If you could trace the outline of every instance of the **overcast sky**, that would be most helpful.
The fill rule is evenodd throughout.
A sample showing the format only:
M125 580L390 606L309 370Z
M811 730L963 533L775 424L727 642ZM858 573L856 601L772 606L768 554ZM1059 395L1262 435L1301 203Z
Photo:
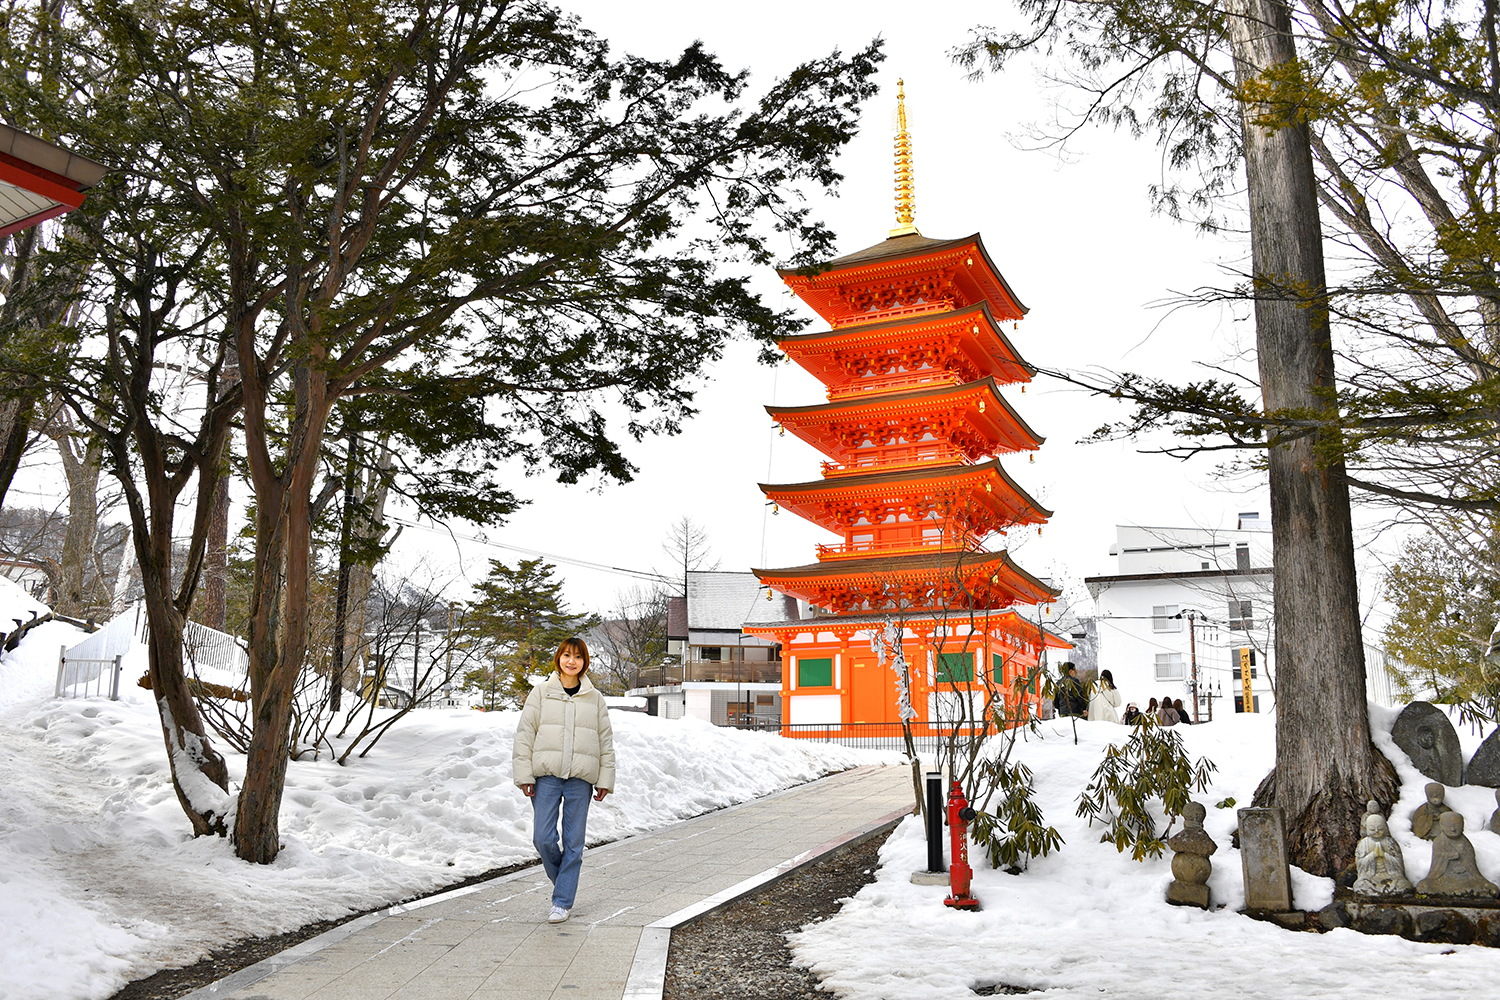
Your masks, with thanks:
M813 210L838 233L840 253L883 241L893 223L893 115L897 77L905 79L915 151L918 228L928 237L951 238L979 233L997 266L1031 312L1010 337L1027 360L1047 368L1129 370L1177 380L1208 377L1207 365L1252 366L1253 329L1245 308L1170 308L1174 296L1233 284L1247 257L1247 243L1236 236L1210 236L1151 212L1148 188L1163 179L1160 153L1152 142L1090 128L1059 152L1026 140L1030 126L1051 120L1054 102L1077 96L1041 83L1040 65L1015 67L1002 76L971 83L947 55L977 24L992 23L1010 8L996 4L795 3L778 0L732 6L655 0L643 3L564 0L616 49L665 60L698 39L730 68L748 68L754 94L801 61L887 39L878 94L866 108L861 133L839 160L846 180L836 194L814 194ZM833 536L785 512L772 518L756 483L815 479L822 456L791 436L777 437L763 406L821 403L824 387L795 365L760 366L749 344L735 344L696 389L700 413L678 437L650 440L626 449L639 472L629 485L567 486L517 473L512 489L532 502L501 528L449 525L455 533L555 555L573 607L606 611L632 578L573 564L578 560L637 570L666 569L661 544L672 523L687 515L704 528L721 569L790 566L813 561L813 545ZM1011 532L1010 552L1024 568L1077 590L1083 577L1116 571L1109 553L1117 524L1232 528L1240 511L1270 512L1262 481L1216 477L1218 456L1185 461L1139 452L1145 443L1079 444L1093 428L1126 415L1126 407L1043 378L1007 398L1047 441L1036 456L1003 459L1014 479L1056 514L1042 532ZM427 561L432 578L483 579L491 556L513 561L523 554L412 525L406 528L389 565L400 570ZM753 276L760 291L777 304L796 303L771 269ZM1373 548L1361 552L1367 606L1380 569ZM57 494L34 466L16 496Z
M838 48L856 50L878 34L887 40L878 96L867 106L861 134L840 159L846 179L837 196L819 197L812 207L838 234L841 253L882 241L893 224L892 118L897 77L905 78L915 149L918 228L938 239L980 233L994 261L1031 312L1011 336L1024 357L1045 367L1128 369L1181 378L1205 376L1194 362L1220 363L1254 333L1227 310L1172 311L1160 305L1174 294L1228 281L1245 254L1239 241L1202 237L1189 227L1151 214L1147 187L1162 177L1156 147L1106 132L1086 132L1067 152L1026 149L1022 137L1030 123L1048 120L1050 97L1029 67L978 83L968 82L946 53L1002 9L993 4L787 3L732 4L575 2L565 3L618 49L663 59L700 39L730 67L751 69L753 90L802 61ZM491 540L621 567L664 567L659 544L673 520L689 515L705 528L723 570L812 562L814 543L832 536L787 513L770 518L756 483L816 479L821 455L791 436L777 437L763 405L821 402L823 387L797 366L759 367L743 343L711 369L697 396L702 412L679 437L645 442L629 450L640 471L634 483L592 491L531 478L516 485L533 503L503 528L483 532ZM1012 538L1012 553L1036 574L1073 581L1115 570L1108 553L1116 524L1232 526L1238 511L1269 511L1259 482L1216 483L1213 459L1180 460L1137 454L1133 444L1079 445L1080 438L1125 408L1040 379L1023 394L1010 387L1010 402L1047 441L1032 464L1023 456L1005 459L1007 470L1056 515L1039 536ZM605 608L628 578L561 563L569 597L578 606ZM516 554L461 543L466 571L483 576L486 557L516 558ZM408 528L404 552L453 550L452 542ZM793 299L770 270L757 277L765 294L784 304Z

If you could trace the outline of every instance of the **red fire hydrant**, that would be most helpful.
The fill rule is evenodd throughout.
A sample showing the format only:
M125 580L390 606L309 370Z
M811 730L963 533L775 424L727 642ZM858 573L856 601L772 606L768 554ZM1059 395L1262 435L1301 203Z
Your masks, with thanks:
M969 804L958 781L953 781L948 800L948 818L951 847L950 879L951 893L943 902L948 906L963 909L978 909L980 902L969 893L973 871L968 862L968 844L967 827L975 815L975 811Z

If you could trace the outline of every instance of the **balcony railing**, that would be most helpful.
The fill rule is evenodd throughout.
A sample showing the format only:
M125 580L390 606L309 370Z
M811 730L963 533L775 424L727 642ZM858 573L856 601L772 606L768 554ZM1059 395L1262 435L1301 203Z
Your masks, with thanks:
M782 660L743 661L745 662L694 660L680 665L652 668L640 671L637 677L636 687L676 686L684 682L761 683L780 684L782 676Z

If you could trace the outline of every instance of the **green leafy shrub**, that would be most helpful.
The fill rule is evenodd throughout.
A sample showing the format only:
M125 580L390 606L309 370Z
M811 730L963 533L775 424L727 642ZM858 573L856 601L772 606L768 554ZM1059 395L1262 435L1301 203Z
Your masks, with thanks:
M1135 861L1161 856L1165 850L1165 841L1190 799L1193 790L1207 791L1209 776L1218 769L1212 761L1200 757L1195 765L1188 761L1180 734L1146 717L1133 725L1133 732L1124 746L1111 744L1080 798L1077 814L1091 822L1102 817L1109 827L1104 839L1113 843L1121 854L1129 848ZM1149 808L1152 799L1160 799L1166 816L1166 827L1159 834Z
M984 851L994 869L1023 870L1031 857L1044 856L1062 845L1063 839L1056 829L1046 825L1042 812L1033 799L1034 779L1031 771L1022 763L1009 764L999 759L983 761L980 767L983 781L996 792L994 811L977 811L970 827L970 838Z

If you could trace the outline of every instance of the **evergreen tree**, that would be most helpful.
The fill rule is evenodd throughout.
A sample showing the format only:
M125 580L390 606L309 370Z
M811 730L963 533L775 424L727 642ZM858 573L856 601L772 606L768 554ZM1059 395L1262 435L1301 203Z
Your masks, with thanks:
M128 496L153 638L152 665L168 740L203 744L205 754L171 756L222 789L228 780L185 695L178 639L196 589L230 428L243 427L246 468L255 496L247 642L255 727L233 820L236 854L262 864L275 859L294 692L309 655L312 528L329 475L330 431L340 432L339 408L363 409L345 430L392 435L402 471L422 474L409 493L425 513L495 523L520 502L499 479L509 459L572 483L593 475L628 481L634 471L619 441L675 431L694 413L688 383L738 334L769 344L805 324L792 311L765 304L736 269L766 266L788 236L806 264L830 254L833 234L808 216L800 188L836 185L833 155L850 139L880 57L879 45L811 60L751 97L747 73L728 70L698 43L667 61L620 55L571 17L540 0L362 0L346 4L80 0L43 11L23 6L5 24L23 35L40 18L59 22L63 86L42 92L20 64L0 67L0 102L17 122L118 168L77 214L94 267L79 330L102 341L66 373L75 401L115 388L119 413L92 426ZM198 417L165 411L164 374L192 366L208 387ZM172 566L173 515L191 485L197 490L187 557ZM180 795L198 833L222 829L226 809L216 796L212 814ZM204 787L199 775L180 775L178 789ZM231 358L239 381L223 378Z
M514 569L499 560L492 560L488 577L476 588L481 596L468 612L466 632L493 649L490 666L466 674L466 686L484 695L486 707L492 709L504 703L520 705L531 688L530 676L550 673L553 655L561 641L599 625L599 619L592 615L576 615L567 610L562 594L562 582L552 576L555 566L539 558L520 561Z
M1383 582L1383 595L1394 609L1386 631L1385 650L1406 664L1399 677L1408 697L1430 688L1441 701L1457 703L1466 716L1477 722L1500 722L1500 676L1485 655L1500 605L1500 584L1489 570L1499 562L1495 550L1500 541L1490 535L1490 550L1478 567L1457 555L1437 533L1430 533L1408 541L1399 559L1388 569Z

